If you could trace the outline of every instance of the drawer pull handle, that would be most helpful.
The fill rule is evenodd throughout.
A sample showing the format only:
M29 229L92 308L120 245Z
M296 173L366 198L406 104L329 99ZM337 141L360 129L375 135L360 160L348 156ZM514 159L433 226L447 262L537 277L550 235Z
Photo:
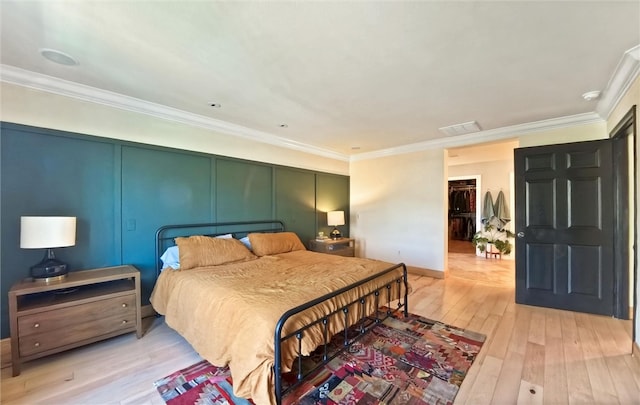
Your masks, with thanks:
M127 320L123 320L122 323L123 325L127 323Z
M34 347L39 347L40 345L40 343L39 342L35 342L34 345Z
M126 302L125 304L124 302L122 305L123 308L126 308L127 306Z
M35 328L39 328L40 326L40 324L39 323L35 323L33 327Z

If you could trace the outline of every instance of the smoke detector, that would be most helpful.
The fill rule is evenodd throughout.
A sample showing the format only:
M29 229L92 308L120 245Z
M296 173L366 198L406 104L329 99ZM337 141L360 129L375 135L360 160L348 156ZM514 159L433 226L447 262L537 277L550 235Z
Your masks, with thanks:
M593 91L590 91L583 94L582 93L582 98L586 100L587 101L592 101L598 99L600 96L601 92L597 90Z

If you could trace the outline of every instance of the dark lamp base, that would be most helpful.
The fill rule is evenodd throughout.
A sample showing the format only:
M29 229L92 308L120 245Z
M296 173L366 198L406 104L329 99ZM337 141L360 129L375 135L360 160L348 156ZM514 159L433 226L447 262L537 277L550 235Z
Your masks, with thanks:
M51 281L60 280L64 278L68 272L67 264L64 263L56 259L53 253L52 249L48 249L42 261L30 268L31 272L31 277L35 280L43 281L47 282Z
M341 238L341 234L337 227L334 227L334 228L330 234L331 238L334 239L339 239Z

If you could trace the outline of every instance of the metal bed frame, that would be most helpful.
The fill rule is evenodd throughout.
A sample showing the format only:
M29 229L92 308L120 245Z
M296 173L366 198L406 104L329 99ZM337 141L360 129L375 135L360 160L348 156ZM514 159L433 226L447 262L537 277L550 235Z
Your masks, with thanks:
M304 379L349 348L368 332L391 315L394 311L402 309L404 316L408 316L408 289L407 268L404 263L399 263L367 278L293 308L285 312L276 323L274 339L274 362L275 396L277 404L281 404L285 395L300 385ZM254 232L281 232L285 230L284 222L277 220L169 225L159 228L155 235L157 270L158 276L161 269L159 258L166 247L174 245L173 241L174 237L195 235L216 236L230 233L239 238ZM400 268L402 269L402 274L378 288L364 293L356 299L283 336L284 324L292 317L318 304L393 272ZM302 341L306 330L319 324L323 331L323 343L318 346L322 353L320 362L306 372L302 372ZM282 343L290 339L296 339L298 343L297 369L294 383L284 388L282 369ZM333 337L328 334L329 323L338 316L343 316L345 329L337 335L342 335L340 349L331 351L331 342ZM367 300L373 300L375 310L373 314L366 312ZM349 317L350 311L357 311L357 318ZM392 309L392 304L397 302L396 309Z
M408 292L407 269L405 263L400 263L369 277L296 307L285 312L277 323L274 340L275 356L274 362L275 394L277 404L281 404L284 395L294 389L307 377L346 350L377 325L386 319L393 313L392 304L396 299L392 299L392 289L397 286L397 309L403 309L404 317L408 316ZM284 325L289 318L319 303L330 299L350 290L390 273L399 268L403 269L402 275L379 288L369 292L304 326L283 336L282 332ZM302 363L301 348L305 330L321 323L323 328L322 361L311 369L302 373ZM298 352L296 382L285 389L282 382L282 369L281 344L285 341L294 338L298 340ZM333 316L339 316L341 312L344 316L345 329L339 333L343 335L341 349L329 354L329 349L332 336L328 336L328 324ZM375 314L369 314L365 313L365 306L368 299L374 299ZM356 321L349 324L348 319L349 311L355 306L359 313ZM385 310L380 312L381 299L386 303ZM357 333L354 337L349 332L353 326ZM404 287L404 295L402 291L402 283Z

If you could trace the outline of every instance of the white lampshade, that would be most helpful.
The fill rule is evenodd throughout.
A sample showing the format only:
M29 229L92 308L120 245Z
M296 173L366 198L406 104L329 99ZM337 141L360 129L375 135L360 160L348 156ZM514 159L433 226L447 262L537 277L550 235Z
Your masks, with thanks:
M76 237L76 217L33 216L22 216L21 222L20 247L29 249L34 248L50 248L74 246Z
M331 212L327 212L327 224L330 226L335 226L344 225L345 223L344 215L344 211L329 211Z

